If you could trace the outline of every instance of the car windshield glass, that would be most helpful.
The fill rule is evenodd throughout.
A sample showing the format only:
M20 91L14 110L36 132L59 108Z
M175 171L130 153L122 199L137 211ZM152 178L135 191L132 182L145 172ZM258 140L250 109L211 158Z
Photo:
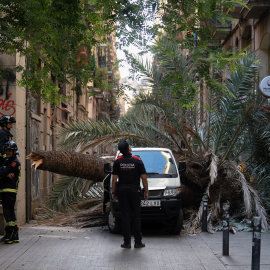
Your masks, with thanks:
M132 155L140 157L144 163L145 167L147 173L166 174L177 174L177 172L175 164L169 151L132 151Z

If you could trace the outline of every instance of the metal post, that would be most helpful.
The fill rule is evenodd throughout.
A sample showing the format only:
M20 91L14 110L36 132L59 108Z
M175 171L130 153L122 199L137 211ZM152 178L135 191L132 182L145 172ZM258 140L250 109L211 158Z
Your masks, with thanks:
M225 203L223 203L223 254L224 256L228 256L229 254L229 212L230 204L228 201Z
M253 231L252 250L252 265L251 270L259 270L260 268L260 257L261 239L261 217L257 217L259 216L253 218Z
M208 199L208 195L207 193L203 195L203 206L202 221L202 232L207 232L207 213Z

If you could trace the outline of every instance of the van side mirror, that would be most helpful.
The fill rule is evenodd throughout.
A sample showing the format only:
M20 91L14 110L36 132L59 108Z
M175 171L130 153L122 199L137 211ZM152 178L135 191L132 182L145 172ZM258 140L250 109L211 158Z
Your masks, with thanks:
M178 169L180 174L182 174L186 172L186 162L180 161L179 160Z
M111 166L110 163L105 163L104 166L104 172L108 174L111 174L112 172Z

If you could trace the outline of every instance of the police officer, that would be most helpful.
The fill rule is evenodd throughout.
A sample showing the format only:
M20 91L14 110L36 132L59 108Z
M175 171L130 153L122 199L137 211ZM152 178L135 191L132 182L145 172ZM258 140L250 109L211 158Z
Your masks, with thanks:
M144 195L144 200L148 200L148 184L146 175L146 171L143 163L141 159L136 156L132 156L131 152L131 148L128 141L122 141L118 144L118 148L122 155L117 158L114 162L113 166L112 193L112 200L119 200L119 205L121 214L122 226L124 241L121 245L122 248L131 248L131 222L132 222L134 233L135 243L134 248L141 248L146 246L142 241L141 231L140 210L141 197L140 180L141 177L145 192ZM117 194L115 194L115 190L117 179L118 177L119 184L119 189Z
M17 191L18 191L18 185L20 176L21 166L20 162L16 156L16 151L19 149L14 141L8 141L5 145L5 150L6 158L3 164L0 168L0 173L1 189L0 191L2 195L2 200L3 212L7 225L5 229L6 233L0 240L0 244L10 244L19 242L18 230L15 212L14 207L15 207Z

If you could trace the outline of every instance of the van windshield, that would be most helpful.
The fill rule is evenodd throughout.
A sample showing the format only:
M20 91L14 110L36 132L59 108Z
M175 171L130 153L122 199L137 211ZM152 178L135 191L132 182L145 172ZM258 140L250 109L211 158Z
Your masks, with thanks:
M177 170L173 159L169 151L132 151L132 155L140 157L144 163L147 174L168 174L173 175L177 174Z

